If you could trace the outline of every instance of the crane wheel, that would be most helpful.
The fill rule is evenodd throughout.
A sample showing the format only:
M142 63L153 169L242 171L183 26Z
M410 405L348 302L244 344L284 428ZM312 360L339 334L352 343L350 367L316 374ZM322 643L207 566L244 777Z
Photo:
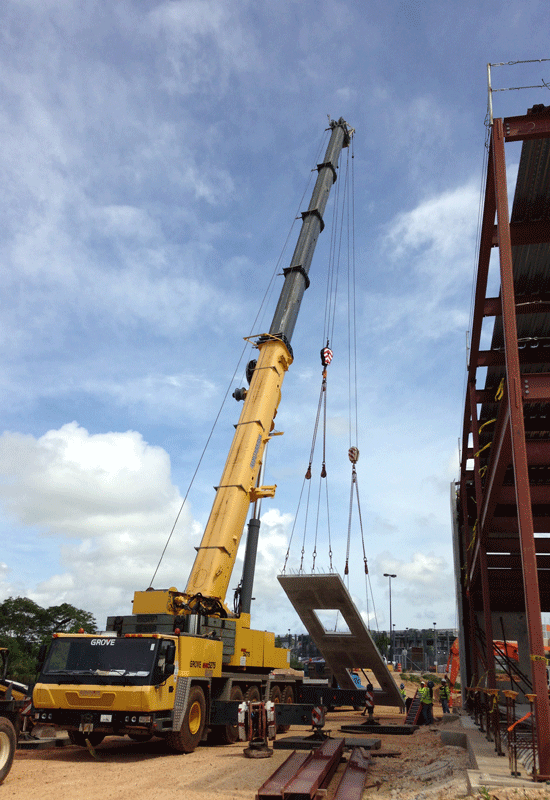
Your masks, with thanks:
M191 687L189 695L187 707L180 731L173 731L167 735L167 743L169 748L177 752L188 753L193 752L198 745L202 738L204 730L206 718L206 703L204 693L200 686L196 685Z
M270 695L270 701L274 703L278 703L282 702L282 694L279 686L274 686L271 688Z
M90 746L94 747L98 746L104 739L104 734L92 731L87 735L79 731L68 730L68 734L71 744L85 748L87 747L86 740L90 741Z
M281 690L279 686L272 686L270 693L270 699L273 703L277 704L282 702L282 694ZM277 725L277 732L286 732L290 726L284 725Z
M209 742L216 744L234 744L238 739L238 725L226 724L227 725L212 726L211 732L209 736ZM244 698L242 690L239 685L235 685L231 688L229 700L242 702Z
M285 704L294 704L294 691L292 686L288 685L285 686L282 694L282 698L281 702ZM277 725L277 732L282 733L286 732L290 729L290 725Z
M2 783L10 771L15 753L17 740L16 733L13 724L6 718L0 716L0 783Z
M257 686L250 686L246 692L244 699L250 702L260 702L261 699L260 692Z

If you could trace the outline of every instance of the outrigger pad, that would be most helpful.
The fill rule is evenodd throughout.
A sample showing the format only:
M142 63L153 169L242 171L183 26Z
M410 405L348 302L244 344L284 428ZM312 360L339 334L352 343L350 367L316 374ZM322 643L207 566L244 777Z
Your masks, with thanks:
M340 576L335 573L305 575L279 575L278 580L305 627L325 659L326 663L332 671L341 689L357 689L348 671L354 669L372 670L381 688L374 690L376 705L403 707L403 700L393 677L376 646ZM349 631L343 632L326 630L316 611L338 610L345 622Z

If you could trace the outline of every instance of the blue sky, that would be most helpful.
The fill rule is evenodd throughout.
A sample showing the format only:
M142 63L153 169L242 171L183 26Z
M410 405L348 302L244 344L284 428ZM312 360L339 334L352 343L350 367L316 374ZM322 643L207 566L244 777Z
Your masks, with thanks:
M255 317L313 167L327 119L343 116L356 131L354 146L359 435L359 489L377 626L389 625L387 571L398 574L391 587L395 627L455 626L448 486L458 475L457 443L461 432L465 362L485 135L486 63L548 57L546 3L476 2L262 2L203 0L84 2L6 0L0 11L1 258L3 269L0 471L1 596L28 595L44 606L67 601L94 613L101 627L107 614L130 613L133 590L147 588L228 386ZM279 484L275 499L265 502L253 615L255 627L301 632L300 624L277 583L307 462L320 382L323 288L329 244L328 228L321 237L293 341L295 360L285 382L276 426L286 433L271 444L266 482ZM154 584L184 588L240 409L232 399L226 404ZM329 378L328 433L334 562L342 570L347 530L349 478L345 361L337 347ZM516 86L550 81L550 64L529 64L494 70L493 86ZM523 114L532 103L549 102L546 89L495 94L495 116ZM367 613L359 532L353 531L350 588L360 610ZM316 566L328 568L326 539L323 531ZM509 171L513 177L520 150L508 149ZM263 325L267 328L275 306L273 298ZM300 557L294 541L290 564Z

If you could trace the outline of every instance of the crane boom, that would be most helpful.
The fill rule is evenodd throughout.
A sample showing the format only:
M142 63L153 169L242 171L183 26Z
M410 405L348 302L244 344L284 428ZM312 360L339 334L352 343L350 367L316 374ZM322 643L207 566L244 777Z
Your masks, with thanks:
M236 613L230 614L224 603L250 503L275 494L275 486L260 486L264 448L272 432L284 376L293 359L290 343L317 239L323 227L323 213L331 186L336 179L338 159L342 148L348 145L352 132L343 119L330 123L331 136L323 164L318 165L318 176L290 266L285 271L285 280L269 334L262 334L254 344L259 352L257 362L249 363L250 387L234 393L244 404L201 543L184 593L175 588L135 591L132 615L108 617L105 635L55 633L48 648L44 645L39 656L39 677L33 692L34 719L67 731L73 744L96 747L106 735L126 735L139 739L161 736L177 752L192 752L210 732L216 741L235 742L237 737L236 705L245 698L283 699L283 706L291 704L300 678L288 676L289 650L277 645L274 633L250 628L250 605L259 522L257 508L249 524L243 579ZM289 725L296 716L288 713Z
M317 166L318 174L308 209L302 213L302 226L290 266L284 270L285 280L269 333L261 336L255 344L259 353L248 391L244 393L244 404L207 525L184 593L187 599L200 593L201 597L216 599L222 603L225 598L250 504L263 497L274 497L276 486L257 486L266 443L269 439L280 398L283 379L293 359L290 343L304 292L309 284L308 274L318 237L324 226L323 214L331 187L336 180L338 161L342 148L349 144L351 132L344 118L330 122L331 134L323 162Z

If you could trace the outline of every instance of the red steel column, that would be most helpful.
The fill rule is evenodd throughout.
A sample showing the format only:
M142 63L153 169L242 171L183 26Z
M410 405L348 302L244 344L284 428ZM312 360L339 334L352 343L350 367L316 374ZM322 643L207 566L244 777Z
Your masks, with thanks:
M492 131L492 148L494 159L494 179L497 213L497 225L501 280L502 310L512 450L525 601L534 692L540 778L546 779L550 777L550 719L546 673L546 662L543 644L541 614L528 468L523 411L523 405L517 335L507 188L503 124L501 119L495 119Z
M486 654L487 688L494 689L496 685L492 622L490 602L490 592L486 553L486 544L481 526L480 514L482 507L483 496L482 491L478 453L479 449L479 438L477 410L475 391L475 385L471 385L470 396L470 408L472 424L472 439L474 454L474 477L476 504L478 510L477 527L477 536L479 543L480 576L482 592Z

